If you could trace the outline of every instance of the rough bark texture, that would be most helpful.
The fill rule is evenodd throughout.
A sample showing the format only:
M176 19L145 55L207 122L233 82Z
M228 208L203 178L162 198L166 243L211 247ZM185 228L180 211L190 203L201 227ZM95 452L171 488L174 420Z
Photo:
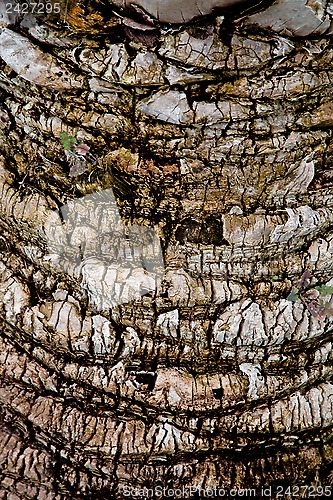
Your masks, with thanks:
M0 277L1 322L0 379L1 421L0 498L19 499L124 498L124 487L224 486L238 488L284 485L331 485L333 464L332 429L333 418L332 321L317 321L302 304L286 301L287 294L307 268L318 283L331 283L333 243L332 148L333 105L332 96L332 3L318 0L244 2L183 25L165 24L148 10L149 20L117 7L124 2L90 1L62 1L62 15L8 15L0 5L0 134L1 250ZM112 251L99 242L84 249L70 241L70 246L81 266L70 271L71 258L49 251L44 227L52 211L78 198L112 187L124 224L150 227L161 238L165 265L164 279L155 292L112 307L103 298L103 288L122 284L123 270L116 270L107 283L96 264ZM66 153L59 138L63 131L90 147L91 157ZM87 219L78 217L73 224L79 234L86 234ZM89 213L89 227L93 228L99 211ZM93 232L84 241L95 242ZM226 2L211 2L217 8Z

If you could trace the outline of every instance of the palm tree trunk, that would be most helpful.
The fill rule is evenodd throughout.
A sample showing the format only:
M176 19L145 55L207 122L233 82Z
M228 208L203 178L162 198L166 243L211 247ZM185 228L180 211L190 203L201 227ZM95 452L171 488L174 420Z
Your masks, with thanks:
M41 12L25 13L23 0L13 0L0 6L0 249L1 399L0 497L9 499L136 498L199 498L204 496L237 497L277 498L289 487L302 498L329 496L332 479L332 329L329 287L324 311L314 287L332 283L332 108L332 9L327 1L206 2L204 16L197 14L195 2L163 2L157 15L154 2L140 2L145 12L106 0L39 1ZM291 302L286 297L304 276ZM182 7L187 23L178 24Z

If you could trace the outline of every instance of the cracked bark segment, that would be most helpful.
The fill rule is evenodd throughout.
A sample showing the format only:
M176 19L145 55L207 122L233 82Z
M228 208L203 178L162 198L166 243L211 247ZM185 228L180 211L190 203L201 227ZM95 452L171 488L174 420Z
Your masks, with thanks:
M321 432L325 433L330 424L332 384L323 382L317 388L312 388L303 395L297 392L284 401L279 401L266 407L244 412L237 421L235 416L221 416L204 420L202 429L204 433L200 439L195 431L196 419L191 419L192 430L186 430L175 425L170 418L157 418L157 422L150 424L134 420L120 421L113 421L111 417L86 415L74 408L66 408L60 403L54 403L49 398L37 397L32 405L26 398L27 395L13 385L10 390L2 386L1 397L5 407L9 405L15 413L32 422L39 429L38 434L48 439L55 431L63 444L63 456L68 457L70 453L69 443L76 442L75 461L79 460L84 447L93 455L100 453L104 455L104 467L106 472L108 468L108 458L112 459L116 453L137 456L138 450L133 437L146 434L145 446L141 453L163 457L176 450L182 451L205 447L209 434L214 434L214 445L225 448L232 435L236 424L239 429L238 446L244 448L260 429L259 439L269 432L272 424L275 431L285 433L285 442L288 443L290 433L301 430L305 431L311 427L321 427ZM257 367L249 363L241 364L241 369L250 378L248 397L256 399L265 387L265 382ZM168 399L175 398L176 393L170 386ZM48 423L42 419L42 413L49 415ZM218 428L225 430L221 434L215 435ZM247 438L243 435L243 431L248 434Z
M309 35L316 36L324 34L330 30L332 22L332 16L331 3L326 0L295 0L291 3L286 0L276 0L273 4L263 11L252 15L245 20L245 24L259 26L263 28L270 29L286 36L292 36L305 37Z
M55 374L51 374L36 362L30 360L28 355L26 353L22 355L18 354L14 348L5 341L1 340L1 367L0 376L5 379L12 379L20 381L28 386L31 386L41 391L52 391L53 393L57 393L57 383Z
M54 485L52 477L54 473L54 462L47 452L25 444L22 438L18 435L12 434L9 429L2 425L0 432L0 438L2 445L0 459L1 466L0 481L1 493L9 495L1 498L29 500L36 499L55 500L61 500L65 498L63 495L54 493Z
M130 58L128 53L124 44L112 44L107 50L93 51L89 49L85 49L78 55L76 54L74 60L79 62L81 67L93 74L97 75L107 81L114 82L121 82L128 85L155 85L164 83L163 74L163 64L153 52L139 52L134 58Z
M317 127L326 128L326 127L331 128L333 125L333 118L332 120L333 112L333 101L324 103L316 110L311 114L307 114L299 119L299 123L304 126L308 128L313 128Z
M0 188L2 203L0 208L2 216L8 219L9 217L15 223L22 225L22 231L34 233L32 227L36 230L40 223L49 211L50 207L54 206L50 198L42 195L38 192L28 192L25 197L21 197L19 192L16 191L12 186L14 179L4 167L1 160L0 167Z
M274 302L268 306L263 302L252 302L249 298L238 302L236 302L227 307L220 317L217 319L213 327L213 335L212 342L216 345L221 344L234 345L252 345L250 346L277 345L290 341L299 342L321 335L323 331L321 325L317 322L312 321L310 314L306 311L303 305L297 304L293 305L288 301L284 299L278 303Z
M184 125L192 123L193 119L193 112L190 107L185 93L171 90L169 90L164 92L163 91L151 96L148 100L143 100L138 103L137 108L140 112L164 122L179 125Z
M326 216L329 216L330 210L324 209L316 211L307 206L301 206L294 210L290 208L286 209L288 219L285 223L279 224L279 216L271 217L266 215L256 214L247 217L231 214L222 216L223 226L223 238L235 249L240 246L246 249L247 246L256 247L264 244L286 242L295 237L292 245L296 245L297 238L301 239L306 235L312 232L319 232L322 224L327 224Z
M109 321L99 315L83 317L77 301L68 295L67 300L49 302L45 302L42 306L29 308L25 311L23 319L23 327L25 332L30 335L35 341L63 352L67 351L77 356L89 354L92 346L93 352L96 357L114 354L119 346L119 342L116 337L114 329ZM130 342L124 342L124 350L128 349L131 344Z
M204 124L207 126L218 123L225 123L226 127L230 121L246 120L250 118L250 114L251 102L241 101L243 102L224 101L220 101L216 103L196 102L193 103L193 108L195 115L195 123Z
M82 199L70 202L61 208L61 213L50 213L45 224L45 232L51 257L57 267L64 271L77 277L82 275L82 284L86 287L90 299L91 307L105 311L119 304L138 300L141 296L156 291L163 276L163 258L159 240L153 228L141 227L137 225L125 226L122 222L112 189L108 189L100 193L89 195Z
M161 418L155 423L149 424L139 420L118 421L104 416L100 417L85 415L74 408L66 408L61 404L54 404L51 399L37 397L34 404L30 405L21 391L12 386L10 393L2 386L1 393L2 402L8 401L15 412L27 418L40 429L40 434L45 434L46 437L55 432L63 443L64 457L70 452L70 443L76 443L76 455L78 459L84 448L92 454L100 453L107 459L113 459L116 454L135 455L139 454L139 447L135 440L139 436L145 436L144 454L168 454L176 449L195 448L194 441L198 447L205 440L193 436L191 432L181 432L165 418ZM46 427L43 415L49 415L49 422ZM109 465L112 469L112 460Z
M307 258L308 262L314 265L316 269L323 269L328 268L330 273L330 256L333 250L333 246L332 235L328 235L328 237L324 238L318 238L312 242L308 249L308 253Z
M230 50L218 37L215 33L208 34L207 38L197 38L185 30L180 33L175 35L169 35L162 39L162 43L158 54L174 61L178 61L189 67L202 68L202 69L214 71L214 70L225 69Z
M186 31L183 31L175 36L169 36L164 38L159 52L162 56L181 63L187 67L201 68L209 71L226 70L232 71L237 70L250 70L253 74L255 68L261 67L267 65L271 65L273 60L280 61L293 50L293 43L285 41L282 37L277 40L273 40L269 37L262 39L258 37L246 37L235 34L231 41L230 47L224 44L212 28L213 33L209 34L204 38L197 38Z
M31 36L36 40L43 43L46 43L55 47L64 48L74 48L80 44L80 37L73 34L73 33L69 36L63 33L58 33L57 29L53 26L43 22L43 12L41 17L36 17L32 14L29 13L24 16L20 23L21 27L26 29Z
M269 363L264 362L265 352L259 357L259 351L253 351L253 358L239 358L240 370L250 377L250 385L246 384L244 378L237 373L225 373L205 374L194 377L187 374L185 370L175 370L168 368L158 368L157 373L141 372L134 366L128 365L128 370L124 362L117 362L109 372L102 368L78 366L74 364L63 363L56 366L48 361L47 353L39 355L37 349L34 354L37 359L49 365L50 369L39 368L35 361L31 362L26 355L15 356L15 350L4 342L3 349L4 368L2 374L5 380L13 380L40 392L45 392L50 395L56 393L66 399L73 398L80 404L84 397L84 392L74 385L80 383L87 387L99 389L100 397L104 392L116 399L121 398L123 409L131 410L131 402L149 404L151 414L158 415L160 408L194 411L197 415L201 408L207 414L212 408L227 410L235 405L239 407L244 403L244 397L248 401L270 397L278 400L281 396L293 393L297 387L311 386L320 378L330 378L332 373L329 366L332 349L331 343L323 344L314 355L314 370L304 371L305 362L300 354L300 373L295 372L291 364L291 375L287 377L275 373L274 363L280 362L286 365L288 356L280 354L278 350L271 356L273 365L271 374ZM95 404L113 409L114 401L105 396L102 398L94 396ZM63 381L61 385L56 383L54 370L66 376L67 382ZM131 339L137 344L140 339L133 337L134 331L128 327ZM123 355L128 357L134 350L128 349ZM15 358L17 366L10 366ZM329 365L321 368L321 362ZM265 378L260 374L264 368ZM75 381L73 386L69 381Z
M280 401L272 406L270 414L271 422L275 432L284 431L290 433L295 432L294 422L295 418L302 422L301 425L304 429L307 427L317 427L329 425L331 409L331 401L332 385L328 383L312 389L305 394L297 393L292 396L288 401ZM257 418L261 420L259 426L263 429L263 412L259 410ZM269 425L269 418L266 413L265 418L266 425ZM247 414L243 425L246 425L246 418L250 418ZM289 410L284 411L285 407Z
M18 317L24 312L30 301L30 295L28 287L21 283L11 273L4 263L0 261L0 294L2 305L5 311L7 321L13 324L16 324Z
M271 63L274 59L285 55L285 52L291 51L291 46L286 46L283 50L280 44L276 43L272 40L262 40L248 37L246 38L235 34L231 42L232 50L227 62L227 68L231 70L239 69L240 70L251 69L252 72L255 67L263 66L269 62Z
M236 80L232 84L228 82L219 87L221 95L225 95L236 96L240 98L250 98L255 100L262 99L271 99L296 100L308 94L312 93L317 94L329 86L333 76L330 71L320 72L302 70L284 75L274 75L268 82L263 75L259 76L244 77Z
M313 231L319 231L320 223L320 212L313 211L309 206L299 207L295 210L287 209L288 219L284 224L278 224L278 217L274 218L273 217L257 215L246 217L242 217L235 215L227 215L223 217L224 227L223 236L234 247L241 246L258 246L267 243L285 242L293 238L301 238ZM326 223L324 216L321 222Z
M50 54L43 52L24 37L12 31L7 28L3 28L0 34L0 56L8 65L12 69L20 76L24 79L37 85L44 86L59 91L68 90L79 87L82 83L75 78L69 71L61 67L57 61Z
M285 203L294 204L298 193L304 193L314 177L316 164L313 160L313 150L316 146L316 141L325 138L326 134L320 131L314 136L305 132L293 132L286 136L278 134L268 139L257 139L254 149L248 138L244 136L233 137L229 134L219 140L217 146L214 139L208 138L202 142L197 152L200 161L189 158L181 158L182 172L182 189L187 192L187 197L182 202L182 208L186 214L197 213L204 209L206 213L231 209L233 205L252 204L256 204L255 200L260 200L259 204L268 206L272 203L280 207ZM212 166L209 170L204 165L207 160L211 162ZM213 131L216 124L204 129ZM307 152L300 150L298 145L303 145ZM264 161L267 155L271 158L269 162ZM205 190L200 189L204 181ZM272 115L271 122L275 121L271 110ZM225 128L226 122L220 122ZM213 115L206 120L213 120ZM243 160L245 153L248 160ZM217 179L220 187L216 188ZM229 206L224 205L229 202Z

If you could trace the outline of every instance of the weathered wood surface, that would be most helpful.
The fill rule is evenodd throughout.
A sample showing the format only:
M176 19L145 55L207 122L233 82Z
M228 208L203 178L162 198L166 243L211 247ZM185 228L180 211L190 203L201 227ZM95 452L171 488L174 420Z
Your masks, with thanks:
M1 418L0 499L123 498L122 487L189 486L257 487L281 484L330 485L332 478L332 321L319 322L300 304L285 299L306 268L318 283L331 283L333 262L332 127L332 3L323 1L241 2L228 10L207 10L208 18L189 11L186 24L180 24L174 2L164 2L165 14L158 16L150 9L155 2L142 2L146 15L118 9L125 2L89 1L63 3L61 16L7 15L0 6L0 135L1 139L0 184ZM113 188L123 223L150 228L161 238L165 264L164 279L154 292L113 307L102 297L105 282L92 265L83 277L67 255L56 255L47 243L45 223L56 209L88 194ZM111 257L94 232L102 210L90 214L88 236L86 219L75 219L75 231L92 244L81 253L72 243L80 264ZM62 131L88 145L97 162L84 162L81 175L74 173L59 137ZM124 276L119 270L110 286L121 285ZM223 7L226 2L215 2L211 7Z

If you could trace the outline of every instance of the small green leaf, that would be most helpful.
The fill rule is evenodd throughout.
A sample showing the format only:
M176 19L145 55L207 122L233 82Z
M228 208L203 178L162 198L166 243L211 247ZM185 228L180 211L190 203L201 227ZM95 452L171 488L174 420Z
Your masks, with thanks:
M276 275L274 275L273 277L272 275L271 281L278 281L279 279L280 278Z
M297 289L293 291L288 295L287 300L294 302L299 299L298 290L299 289Z
M77 141L75 137L70 136L65 132L64 132L60 134L60 140L64 149L71 151L74 144L77 144Z
M322 296L331 295L333 295L333 286L322 285L318 287L316 287L316 288Z

